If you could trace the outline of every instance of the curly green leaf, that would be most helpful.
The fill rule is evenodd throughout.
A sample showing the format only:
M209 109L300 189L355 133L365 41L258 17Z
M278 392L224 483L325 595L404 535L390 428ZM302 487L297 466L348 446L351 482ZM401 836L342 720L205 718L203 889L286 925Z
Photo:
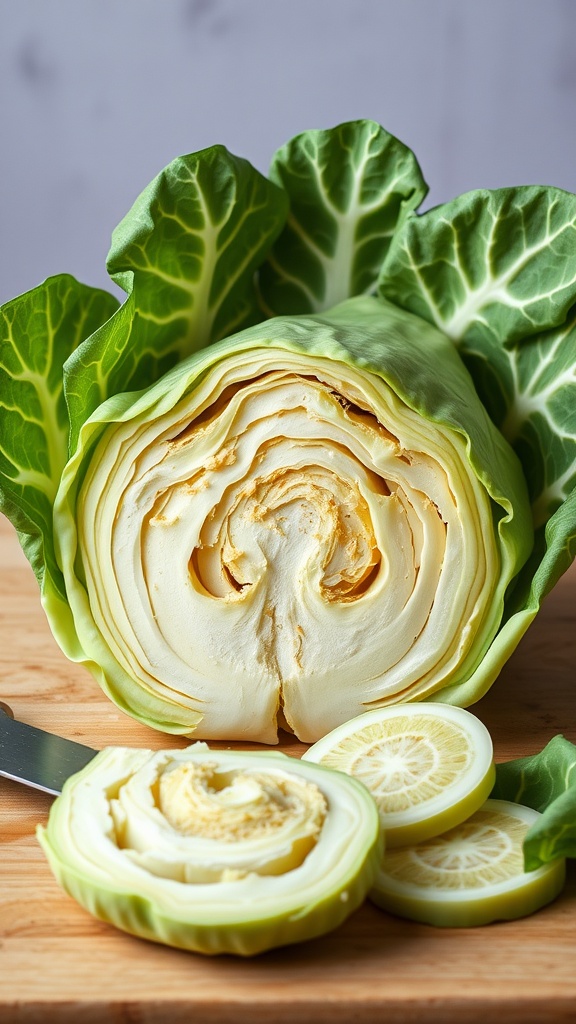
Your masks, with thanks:
M497 765L497 781L491 796L524 804L542 813L542 818L529 830L524 843L525 866L527 870L533 870L550 861L562 857L576 857L576 746L558 734L538 754Z
M471 340L483 341L483 351L488 344L513 343L562 323L576 296L576 197L553 187L531 187L472 191L419 217L411 217L394 237L380 279L380 290L385 296L429 320L460 345L465 353Z
M112 315L119 303L108 293L83 285L68 275L60 275L7 303L0 310L0 507L18 530L23 547L41 584L47 571L52 580L59 580L60 572L55 562L53 542L52 507L62 471L68 456L68 418L63 390L62 364L82 341Z
M260 273L260 285L263 309L267 314L316 312L327 309L348 297L373 291L393 234L408 212L416 208L425 196L427 188L416 160L409 149L372 121L353 121L329 130L303 132L277 152L272 163L271 178L285 189L290 199L290 212L287 224Z
M65 385L71 416L73 444L82 423L103 400L119 392L144 388L189 354L260 319L253 275L283 226L287 211L287 198L281 189L258 173L247 161L231 155L222 145L174 160L144 191L114 233L107 265L112 277L130 296L115 318L85 344L66 365Z

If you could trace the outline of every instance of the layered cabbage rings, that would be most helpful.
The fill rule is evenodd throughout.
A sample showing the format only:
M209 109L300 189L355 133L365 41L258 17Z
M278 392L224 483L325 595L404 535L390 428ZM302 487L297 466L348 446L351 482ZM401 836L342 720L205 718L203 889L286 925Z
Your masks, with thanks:
M65 470L55 509L56 532L73 623L59 638L68 655L87 662L111 697L132 715L158 728L207 738L276 742L279 725L310 743L365 709L431 697L465 705L483 695L504 660L498 650L506 590L528 555L532 537L524 479L513 452L490 421L452 344L430 325L377 299L352 299L321 317L276 317L190 357L144 393L111 397L84 425L77 452Z
M336 928L360 905L372 885L384 852L377 808L366 787L348 776L274 752L213 751L202 742L182 751L158 751L110 747L99 753L83 771L71 777L52 807L47 827L36 832L57 879L66 891L94 915L122 929L148 939L207 954L228 953L251 955L273 947L312 938Z

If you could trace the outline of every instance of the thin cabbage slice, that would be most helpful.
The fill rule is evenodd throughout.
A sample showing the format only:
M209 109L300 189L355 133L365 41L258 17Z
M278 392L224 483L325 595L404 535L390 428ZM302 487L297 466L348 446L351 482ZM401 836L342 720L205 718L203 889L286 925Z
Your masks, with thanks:
M387 848L412 845L439 834L469 818L486 800L494 786L495 776L492 741L489 732L480 720L463 708L426 701L412 704L390 706L368 712L338 727L309 748L303 755L304 759L345 772L363 782L374 796L386 834Z
M507 801L490 799L470 818L443 834L416 845L394 850L385 856L370 897L380 907L400 916L440 927L470 927L519 918L535 912L558 896L565 882L565 860L560 858L531 871L524 870L523 843L530 828L535 826L541 816L531 808Z
M358 782L338 773L275 752L215 751L200 743L176 752L109 747L96 756L84 770L68 780L60 797L53 803L47 827L38 829L38 837L55 875L63 888L91 913L123 930L151 940L207 954L232 953L248 956L273 947L313 938L337 927L361 903L372 884L384 846L376 807L368 791Z
M515 457L489 421L452 346L429 326L374 299L355 299L325 317L281 318L256 326L186 361L137 399L126 395L106 402L83 427L80 447L65 471L55 510L58 544L75 631L85 659L116 702L149 724L202 737L275 742L278 724L287 724L303 741L312 741L368 708L421 699L478 676L477 697L495 677L483 671L483 659L500 625L506 588L529 552L531 532L524 486ZM77 657L64 616L52 615L65 651ZM430 347L443 363L442 380L437 379Z

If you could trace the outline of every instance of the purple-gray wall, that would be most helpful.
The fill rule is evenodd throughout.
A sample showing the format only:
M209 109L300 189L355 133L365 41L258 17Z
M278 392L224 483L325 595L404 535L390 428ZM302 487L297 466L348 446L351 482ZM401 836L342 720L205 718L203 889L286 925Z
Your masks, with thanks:
M429 206L473 187L548 182L576 192L576 0L237 0L0 0L0 302L29 288L51 274L67 270L88 283L107 285L104 265L111 231L143 186L174 156L220 141L265 171L273 151L292 135L308 127L327 127L354 117L375 118L415 150L430 186Z

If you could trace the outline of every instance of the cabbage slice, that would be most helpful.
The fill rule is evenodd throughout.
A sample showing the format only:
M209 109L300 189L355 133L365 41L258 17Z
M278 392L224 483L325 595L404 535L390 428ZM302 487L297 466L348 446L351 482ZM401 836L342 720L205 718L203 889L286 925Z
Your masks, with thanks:
M47 828L38 827L38 837L54 873L63 888L96 917L143 938L206 954L231 953L247 956L278 946L313 938L337 927L359 906L373 882L384 851L376 806L366 788L346 776L275 752L215 751L200 743L181 751L156 751L109 747L97 755L83 771L71 777L52 807Z
M252 327L184 361L144 394L114 396L96 411L81 430L79 448L65 470L55 505L55 533L72 616L49 613L65 652L87 662L112 698L136 717L158 727L201 737L276 741L278 723L288 725L303 741L312 741L367 708L441 694L448 685L468 702L486 691L498 669L485 656L500 626L507 588L529 553L532 535L525 485L516 457L489 420L451 343L428 324L380 300L356 297L323 316L277 318Z

